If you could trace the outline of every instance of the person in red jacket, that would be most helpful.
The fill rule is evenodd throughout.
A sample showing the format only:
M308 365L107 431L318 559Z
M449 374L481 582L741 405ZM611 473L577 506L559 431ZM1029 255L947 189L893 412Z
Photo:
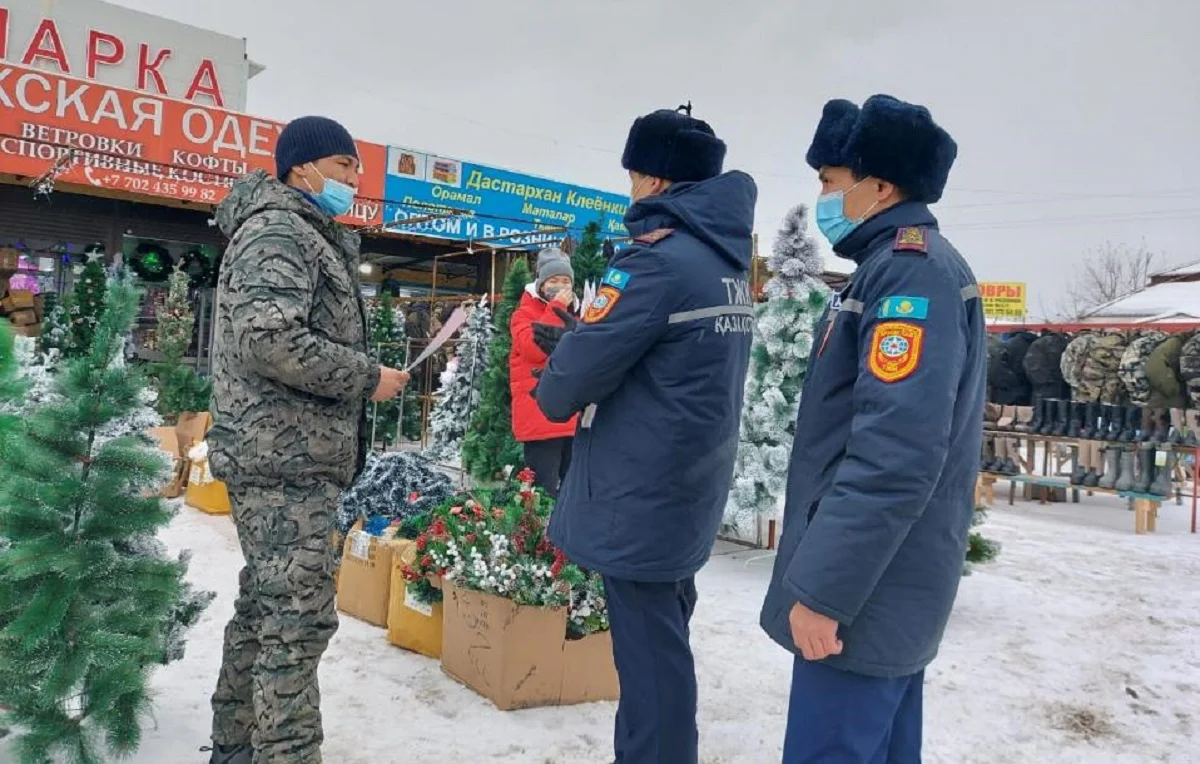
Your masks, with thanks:
M573 271L569 257L558 248L546 248L537 257L537 279L529 285L510 321L512 348L510 359L510 381L512 396L512 423L515 439L523 445L525 464L536 474L536 483L552 497L557 497L560 484L570 464L572 441L576 430L577 416L562 424L549 421L539 408L531 393L537 383L536 377L546 365L548 357L534 342L533 323L563 326L563 322L554 309L574 310L576 300L573 291Z

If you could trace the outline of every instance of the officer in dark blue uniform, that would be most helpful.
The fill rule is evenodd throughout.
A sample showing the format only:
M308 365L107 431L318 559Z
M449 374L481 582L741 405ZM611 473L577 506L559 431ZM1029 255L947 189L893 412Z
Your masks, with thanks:
M566 331L534 327L550 357L534 395L548 418L560 421L582 411L571 464L550 522L549 536L572 561L604 575L615 661L622 687L615 732L616 760L625 764L693 764L697 763L696 682L688 625L697 599L693 576L709 559L732 479L752 333L753 309L748 280L756 188L748 174L721 171L726 148L707 123L680 112L658 111L634 121L622 160L632 182L632 204L624 220L634 243L615 254L596 296L577 325Z
M859 107L843 99L828 102L806 158L823 184L814 219L840 255L857 263L850 285L835 299L821 322L802 395L789 474L783 533L760 623L773 639L796 654L784 754L784 764L917 764L921 758L923 669L934 659L961 579L980 458L986 378L985 320L975 278L964 259L943 236L928 206L940 198L958 148L925 108L877 94Z

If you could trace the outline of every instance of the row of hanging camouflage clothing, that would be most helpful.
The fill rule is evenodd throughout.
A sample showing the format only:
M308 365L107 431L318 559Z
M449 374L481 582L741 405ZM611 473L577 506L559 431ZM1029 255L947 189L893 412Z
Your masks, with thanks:
M1018 332L1004 341L994 337L989 341L989 372L990 428L1077 439L1080 443L1071 482L1076 485L1166 496L1172 491L1171 478L1181 450L1196 447L1200 424L1200 333L1168 333L1155 329L1128 331L1100 329L1075 334ZM983 470L1011 476L1018 473L1015 444L1002 436L986 443ZM1164 464L1157 464L1161 450Z

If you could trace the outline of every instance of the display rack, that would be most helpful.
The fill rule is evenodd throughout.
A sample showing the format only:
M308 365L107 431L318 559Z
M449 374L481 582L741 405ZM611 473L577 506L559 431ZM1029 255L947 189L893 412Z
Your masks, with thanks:
M1022 474L1012 475L980 471L976 489L976 503L994 504L994 488L996 481L1005 480L1009 482L1008 505L1014 505L1017 485L1028 485L1040 504L1048 504L1050 492L1059 490L1070 494L1073 503L1079 503L1080 493L1117 496L1128 501L1135 516L1135 533L1156 532L1158 509L1164 501L1174 498L1177 504L1182 504L1182 492L1177 486L1170 497L1089 486L1072 485L1069 476L1059 475L1063 460L1056 460L1055 469L1051 470L1050 466L1055 445L1068 445L1072 450L1072 456L1077 458L1080 439L1000 429L984 429L984 438L1000 438L1018 442L1017 458L1026 471ZM1192 454L1191 533L1197 533L1198 507L1198 493L1197 486L1200 481L1200 447L1160 445L1155 450ZM1040 473L1034 468L1040 452L1041 467ZM1111 445L1140 447L1140 444L1115 443ZM1181 460L1176 466L1186 470Z

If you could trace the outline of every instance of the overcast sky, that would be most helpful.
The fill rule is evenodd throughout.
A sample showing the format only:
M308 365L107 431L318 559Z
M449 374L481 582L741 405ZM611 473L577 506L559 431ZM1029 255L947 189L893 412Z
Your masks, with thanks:
M1055 308L1058 288L1090 249L1108 242L1148 245L1172 264L1200 259L1200 8L1196 0L1010 0L1002 3L949 0L871 0L811 3L788 0L606 0L584 3L559 0L209 0L185 3L165 0L117 0L125 5L248 39L249 56L268 68L249 85L249 112L283 120L313 112L340 118L359 137L625 193L629 185L618 161L630 121L638 114L690 100L729 145L727 167L748 170L759 181L758 231L767 247L788 207L813 201L818 185L803 159L824 102L838 96L860 101L879 91L926 105L959 142L959 156L938 212L943 230L971 262L981 280L1029 282L1031 313ZM847 264L829 253L826 267L847 270Z

